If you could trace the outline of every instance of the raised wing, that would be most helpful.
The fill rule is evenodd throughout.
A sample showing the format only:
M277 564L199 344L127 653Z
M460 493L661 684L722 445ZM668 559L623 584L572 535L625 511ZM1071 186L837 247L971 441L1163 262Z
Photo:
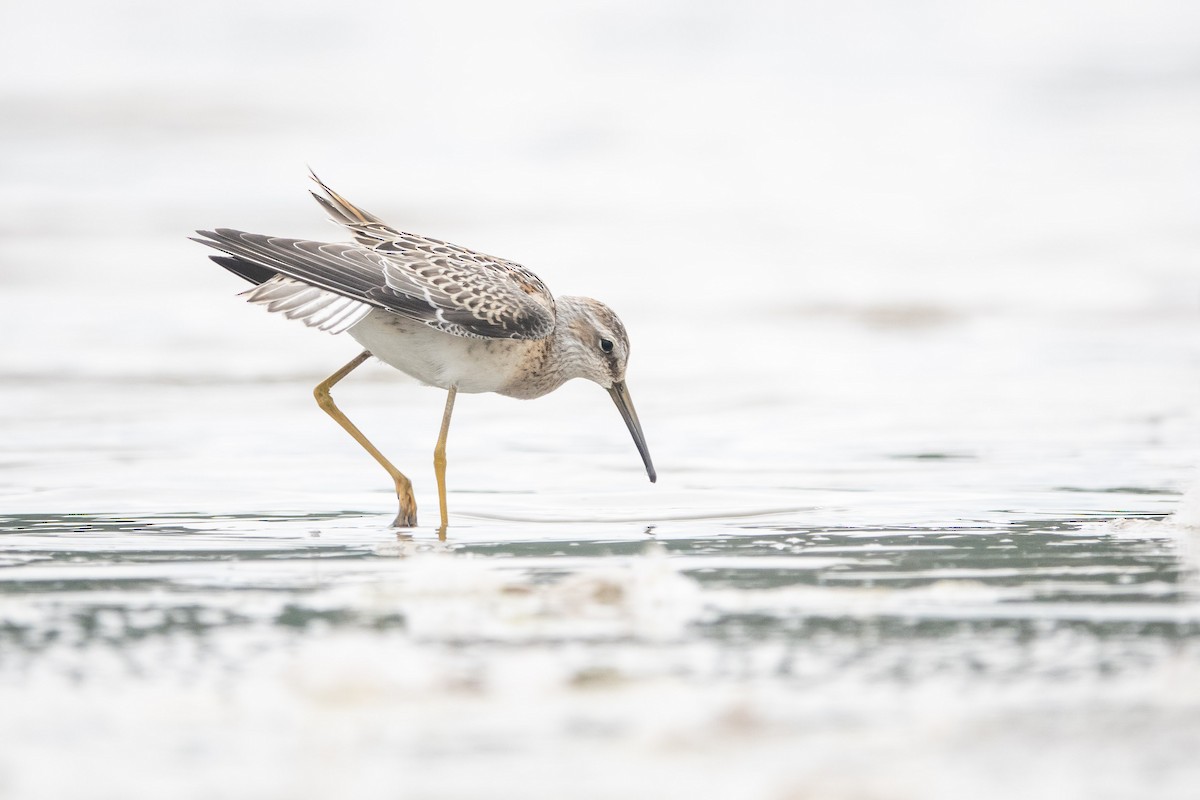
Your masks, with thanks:
M500 323L505 313L505 303L527 306L530 300L549 311L548 328L544 334L527 338L543 338L553 326L554 305L551 293L538 277L520 265L440 240L400 231L387 225L374 215L356 206L333 190L310 170L310 177L324 193L310 192L333 220L347 229L361 245L387 256L396 267L385 272L389 286L402 293L412 293L434 284L457 306L468 308L492 325ZM518 288L528 299L517 298L509 292L511 288Z
M450 334L478 338L540 339L550 335L554 325L554 299L540 279L521 266L439 241L395 231L355 208L352 223L342 223L381 231L374 244L326 243L266 236L227 229L199 232L203 238L197 241L277 274L423 323ZM332 209L340 198L331 194L335 201L322 201Z

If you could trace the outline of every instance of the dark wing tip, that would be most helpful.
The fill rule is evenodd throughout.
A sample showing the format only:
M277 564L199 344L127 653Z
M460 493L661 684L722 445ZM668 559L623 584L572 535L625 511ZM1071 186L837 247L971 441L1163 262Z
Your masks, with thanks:
M213 231L195 231L201 236L191 236L186 238L192 241L203 245L209 247L217 249L223 249L220 238Z
M276 276L276 272L271 269L237 257L217 255L210 255L210 259L230 272L256 285L261 284Z
M233 229L225 228L218 228L214 230L197 230L196 233L205 238L191 237L187 238L202 244L219 249L224 249L227 243L236 243L241 241L246 234L244 232Z

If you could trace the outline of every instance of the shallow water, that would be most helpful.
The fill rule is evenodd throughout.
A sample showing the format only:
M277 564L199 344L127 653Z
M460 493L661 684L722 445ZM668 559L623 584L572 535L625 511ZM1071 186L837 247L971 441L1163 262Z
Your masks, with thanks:
M1192 488L1200 445L1200 289L1194 219L1198 136L1195 4L1163 2L1122 9L1041 4L1028 20L950 4L867 4L862 12L788 4L563 8L534 2L456 9L382 4L368 16L380 27L423 31L383 57L361 43L362 19L322 6L216 2L145 36L122 20L161 21L156 6L132 1L119 8L24 6L1 34L0 76L34 74L0 83L8 113L0 125L0 635L0 797L836 798L1186 798L1200 781L1200 488ZM634 340L629 382L661 478L651 486L613 404L595 386L571 385L538 402L460 396L449 441L450 532L438 540L431 457L444 397L368 364L334 390L340 405L415 482L423 526L398 534L387 477L314 406L310 389L357 349L241 304L237 280L210 266L186 232L215 224L314 238L331 234L303 193L305 162L357 202L404 227L519 259L561 293L596 294L619 310Z
M646 487L631 443L602 393L582 387L544 405L465 397L451 440L451 531L441 542L432 526L428 455L440 393L387 378L381 367L345 387L342 405L412 462L427 525L406 534L387 529L393 509L384 477L314 407L306 380L49 378L26 385L26 409L4 422L7 455L0 569L0 692L4 694L2 784L12 797L54 797L79 791L79 774L104 775L97 796L146 797L178 792L177 774L195 775L183 796L373 796L670 797L1139 796L1152 780L1158 797L1187 797L1197 775L1193 747L1200 742L1200 608L1192 530L1169 518L1197 441L1194 360L1148 346L1125 364L1076 357L1080 341L1171 341L1173 322L1132 322L1106 333L1000 320L957 324L938 333L882 331L831 321L782 320L775 332L829 343L795 381L723 383L701 397L684 391L687 375L641 373L639 401L663 479ZM975 385L971 360L1025 339L1058 356L1019 361L1025 388ZM831 348L841 351L841 381L819 375ZM420 446L398 435L391 418L424 429ZM915 384L891 382L931 361L939 366ZM1006 394L1004 407L978 405L991 392ZM1130 380L1094 392L1115 370ZM120 764L137 765L137 780L120 775ZM65 747L76 769L58 767Z

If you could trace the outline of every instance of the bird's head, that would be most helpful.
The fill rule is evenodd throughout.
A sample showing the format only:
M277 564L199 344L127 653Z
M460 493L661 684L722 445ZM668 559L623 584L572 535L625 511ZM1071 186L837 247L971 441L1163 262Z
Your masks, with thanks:
M606 305L590 298L576 297L564 297L557 300L559 323L556 327L560 346L570 353L569 360L573 368L571 377L580 377L596 383L608 391L627 425L652 483L656 481L656 472L653 466L642 430L625 381L625 376L630 347L626 329L615 313Z

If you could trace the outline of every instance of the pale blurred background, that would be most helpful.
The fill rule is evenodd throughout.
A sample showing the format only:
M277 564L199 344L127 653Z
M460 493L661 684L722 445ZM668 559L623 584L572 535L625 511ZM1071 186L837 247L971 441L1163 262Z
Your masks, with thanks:
M348 4L217 0L203 4L44 2L6 5L0 13L0 527L0 736L0 797L485 797L1009 798L1190 797L1200 778L1200 597L1186 520L1166 521L1200 461L1200 7L1195 2L456 2ZM353 342L305 330L240 302L241 282L210 263L190 232L219 225L290 237L341 238L307 194L309 165L336 190L395 226L517 260L560 293L600 297L623 315L634 344L629 379L661 477L650 487L622 424L601 391L575 384L531 405L489 396L460 399L450 440L451 541L442 547L426 528L400 544L386 528L395 504L385 477L311 402L311 386L357 352ZM434 502L429 461L443 397L373 365L338 387L339 402L414 479L427 522Z
M241 1L183 5L56 3L10 5L1 34L3 289L22 316L5 315L24 346L4 348L5 369L105 370L110 346L123 350L122 370L168 367L130 322L161 326L158 341L174 350L196 336L264 337L283 348L296 339L329 353L337 346L266 321L219 295L235 286L183 238L192 228L223 225L293 236L338 237L305 194L307 164L335 187L397 225L507 256L535 268L558 292L600 294L637 322L660 316L741 337L764 317L820 312L1195 314L1200 307L1200 7L1189 2L1069 3L391 3L348 5ZM47 283L61 305L105 304L127 323L99 331L43 306ZM265 343L244 356L269 369ZM82 339L89 343L73 354L52 346Z

